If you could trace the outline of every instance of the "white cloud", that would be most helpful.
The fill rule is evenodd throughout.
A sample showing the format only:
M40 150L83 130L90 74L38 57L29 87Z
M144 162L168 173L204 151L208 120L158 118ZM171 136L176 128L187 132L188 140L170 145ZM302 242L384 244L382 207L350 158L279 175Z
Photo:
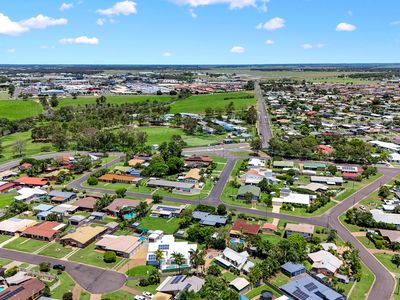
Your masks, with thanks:
M263 24L263 23L258 24L256 27L256 29L263 29L271 31L279 29L284 27L285 25L285 19L278 17L274 17L276 18L273 18Z
M16 51L16 49L15 48L11 48L6 51L9 53L15 53Z
M73 3L62 3L59 9L61 11L65 11L70 9L73 8Z
M269 39L265 41L266 46L267 45L271 45L275 44L275 41L270 39Z
M263 12L267 12L268 10L267 2L268 3L271 1L269 0L261 0L261 4L259 6L259 10Z
M336 31L352 31L356 30L357 27L355 25L343 22L341 23L339 23L336 27Z
M301 47L304 49L311 49L314 47L310 44L304 43L306 44L302 44Z
M394 21L389 24L393 25L400 25L400 21L398 20L396 21Z
M115 15L125 15L136 14L137 12L136 6L137 4L135 2L126 0L128 1L123 1L115 3L111 8L103 9L98 9L97 12L98 13L102 15L110 16Z
M68 20L64 18L56 19L40 14L36 16L20 22L21 25L30 28L43 29L49 26L64 25L68 24Z
M195 13L194 9L189 9L189 12L192 18L196 18L199 16Z
M0 34L7 35L16 36L20 34L29 30L30 29L22 25L17 22L12 21L9 17L4 15L5 14L0 13Z
M43 45L39 47L42 49L54 49L55 47L56 46L50 45L51 46L47 45Z
M307 43L303 44L300 46L304 49L322 48L326 45L322 43L320 43L314 45Z
M107 20L103 18L100 18L96 20L96 24L100 26L103 26L106 22Z
M243 8L249 6L257 7L256 6L256 4L257 0L170 0L173 2L180 5L189 5L193 7L203 6L217 4L228 4L231 9Z
M172 55L172 53L170 52L165 52L161 55L164 57L171 57Z
M245 52L245 48L240 46L235 46L231 48L230 51L231 53L242 54Z
M81 37L73 38L64 38L59 41L62 44L81 44L96 45L99 43L99 39L95 37L90 38L86 36L79 36Z

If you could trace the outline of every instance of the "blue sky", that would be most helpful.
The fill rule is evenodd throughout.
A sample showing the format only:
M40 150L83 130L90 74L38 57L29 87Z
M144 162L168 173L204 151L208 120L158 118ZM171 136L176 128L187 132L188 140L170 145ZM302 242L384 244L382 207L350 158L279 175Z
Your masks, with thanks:
M400 1L395 0L240 0L101 0L0 0L0 64L48 63L79 64L257 64L280 63L351 63L374 62L400 62Z

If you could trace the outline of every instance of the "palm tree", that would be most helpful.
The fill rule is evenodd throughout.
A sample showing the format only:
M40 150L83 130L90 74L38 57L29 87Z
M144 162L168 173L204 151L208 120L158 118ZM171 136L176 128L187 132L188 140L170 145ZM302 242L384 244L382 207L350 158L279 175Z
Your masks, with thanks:
M136 211L138 215L138 216L142 216L146 214L148 207L147 203L143 201L136 207Z
M194 269L195 268L197 272L197 270L199 266L204 266L205 264L204 255L204 251L202 251L198 249L194 250L191 250L190 253L190 263Z
M171 255L176 265L177 263L178 267L178 272L181 273L181 264L182 266L185 262L185 259L183 255L184 254L182 254L178 252L173 252L175 253L171 253L173 254Z
M161 266L161 262L164 256L164 252L161 250L159 249L155 251L156 260L158 263L158 268L162 267Z

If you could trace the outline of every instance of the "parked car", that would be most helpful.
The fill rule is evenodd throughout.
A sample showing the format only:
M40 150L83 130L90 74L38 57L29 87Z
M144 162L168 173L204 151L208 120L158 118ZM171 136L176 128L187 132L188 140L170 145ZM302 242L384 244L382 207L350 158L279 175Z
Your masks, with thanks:
M146 300L146 298L142 296L138 295L137 294L134 298L134 300Z
M53 267L54 270L58 270L65 271L65 267L66 268L64 265L60 264L57 264L53 266Z
M143 296L150 299L153 298L154 295L152 293L145 291L142 293Z

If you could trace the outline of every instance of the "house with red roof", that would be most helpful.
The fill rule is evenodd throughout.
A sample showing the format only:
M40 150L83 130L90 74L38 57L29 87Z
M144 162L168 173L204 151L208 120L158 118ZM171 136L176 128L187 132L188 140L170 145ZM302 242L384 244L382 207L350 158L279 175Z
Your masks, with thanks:
M232 226L230 233L231 236L240 236L242 233L246 235L254 235L258 234L259 231L261 226L257 224L253 224L249 223L245 220L241 219L237 219L233 225Z
M29 163L24 163L19 166L19 170L23 171L30 168L31 167L33 166Z
M265 223L262 227L262 229L261 227L263 233L268 234L275 234L276 230L277 230L277 226L271 223Z
M50 183L46 180L42 178L32 177L22 177L15 180L14 181L15 184L26 186L44 186L49 184Z
M328 155L332 154L333 150L333 147L332 147L328 145L319 145L317 146L318 148L318 152L322 153L323 154Z
M348 180L357 180L357 179L360 174L359 173L355 173L346 172L342 173L342 175L343 179Z
M51 221L45 221L43 222L27 228L21 234L21 236L29 238L47 241L51 241L55 239L60 233L62 228L66 226L65 224L57 222Z

